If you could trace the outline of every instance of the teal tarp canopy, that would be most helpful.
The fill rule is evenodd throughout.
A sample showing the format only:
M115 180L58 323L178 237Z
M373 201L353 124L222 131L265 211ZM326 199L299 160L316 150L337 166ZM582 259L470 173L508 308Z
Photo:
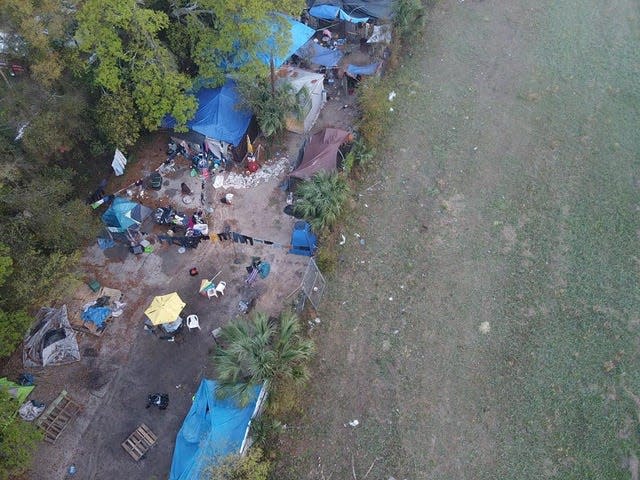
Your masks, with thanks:
M239 407L233 398L219 399L216 396L217 383L212 380L203 379L193 401L192 407L187 415L177 436L173 457L169 480L200 480L206 468L216 464L216 460L231 454L239 453L252 418L257 410L258 400L261 395L261 386L254 387L251 393L251 399L245 407Z
M110 232L115 233L123 233L130 229L134 230L139 227L152 211L148 208L130 200L120 197L116 197L108 209L102 214L102 220Z

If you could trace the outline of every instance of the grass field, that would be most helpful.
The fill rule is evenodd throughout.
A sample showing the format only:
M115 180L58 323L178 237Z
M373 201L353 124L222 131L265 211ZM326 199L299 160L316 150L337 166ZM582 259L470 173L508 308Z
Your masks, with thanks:
M630 479L629 459L638 455L640 405L633 400L640 392L639 356L640 292L638 288L640 216L640 138L638 134L640 95L640 10L634 0L497 1L443 0L434 7L422 45L415 48L395 77L394 122L381 163L362 188L355 211L343 229L348 239L321 316L323 323L314 333L319 349L305 416L289 420L280 472L299 479L464 479ZM355 429L346 423L354 418L361 422ZM362 247L353 233L365 239Z

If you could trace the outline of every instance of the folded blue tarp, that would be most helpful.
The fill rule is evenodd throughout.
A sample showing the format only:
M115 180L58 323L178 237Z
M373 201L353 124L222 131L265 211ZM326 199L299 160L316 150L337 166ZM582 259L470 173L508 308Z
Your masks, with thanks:
M216 464L218 460L230 454L235 454L239 453L256 406L261 388L257 386L253 388L250 402L244 407L239 407L233 398L221 400L216 397L217 382L211 380L203 379L194 398L192 406L183 423L176 440L169 480L201 480L206 468Z
M352 76L361 75L374 75L381 63L374 63L367 65L361 66L349 64L346 69L346 73Z
M111 314L111 309L107 307L91 307L82 313L81 317L83 321L87 321L95 324L99 329L103 326L106 320Z

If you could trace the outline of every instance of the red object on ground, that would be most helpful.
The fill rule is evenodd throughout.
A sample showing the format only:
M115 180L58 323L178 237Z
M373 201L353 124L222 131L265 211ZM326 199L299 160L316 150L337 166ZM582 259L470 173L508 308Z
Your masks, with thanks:
M197 268L194 267L190 269L189 272L191 276L195 276L199 273Z
M247 170L252 173L256 172L260 167L258 163L259 162L254 161L252 162L248 162L247 166Z

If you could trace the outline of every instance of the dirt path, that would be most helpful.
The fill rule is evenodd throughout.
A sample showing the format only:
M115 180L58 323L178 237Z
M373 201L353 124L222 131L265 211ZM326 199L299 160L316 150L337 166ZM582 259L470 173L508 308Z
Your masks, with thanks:
M285 452L281 473L295 479L385 479L542 478L547 477L604 478L620 475L626 445L619 440L630 417L616 387L621 378L604 375L602 366L620 348L627 361L638 360L633 341L620 340L639 301L633 291L633 252L637 221L626 213L634 209L633 152L637 145L624 121L637 120L638 89L628 81L638 70L637 56L623 39L638 32L638 9L626 0L606 8L595 2L552 2L443 0L434 8L424 44L402 68L397 82L394 126L386 158L343 233L348 237L316 337L319 352L306 417L292 420L283 442ZM577 319L597 326L608 317L612 334L604 335L575 327ZM604 398L618 400L614 416ZM364 237L363 247L353 235Z

